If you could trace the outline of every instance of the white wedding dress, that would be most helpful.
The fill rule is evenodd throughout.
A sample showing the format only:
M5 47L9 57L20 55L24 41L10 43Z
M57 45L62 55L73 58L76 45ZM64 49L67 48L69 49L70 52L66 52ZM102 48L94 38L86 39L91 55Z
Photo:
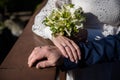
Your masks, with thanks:
M64 4L71 3L75 4L75 8L82 7L86 15L87 19L85 26L85 27L88 31L88 40L99 39L103 37L106 37L108 35L112 35L117 34L120 30L119 25L120 27L120 0L48 0L47 4L44 7L36 16L34 22L33 26L32 27L32 31L36 34L44 38L52 39L52 35L51 34L50 28L45 26L42 22L45 18L45 17L49 15L53 9L57 8L57 6L59 7ZM72 71L69 71L67 74L67 80L73 80L72 73L71 75Z
M39 35L44 38L48 38L50 39L52 38L51 33L52 33L49 28L50 27L46 27L42 22L45 18L45 17L49 15L53 9L57 8L56 5L56 3L60 5L67 3L71 3L70 2L74 4L75 4L75 8L79 8L77 7L81 6L86 14L87 18L86 26L88 30L89 28L91 32L91 28L93 32L94 29L98 29L101 30L101 35L106 36L112 34L110 35L116 34L116 33L118 29L119 24L120 26L120 2L119 0L48 0L47 4L44 7L40 12L36 15L33 27L32 26L32 30L35 34ZM89 33L89 30L88 31Z

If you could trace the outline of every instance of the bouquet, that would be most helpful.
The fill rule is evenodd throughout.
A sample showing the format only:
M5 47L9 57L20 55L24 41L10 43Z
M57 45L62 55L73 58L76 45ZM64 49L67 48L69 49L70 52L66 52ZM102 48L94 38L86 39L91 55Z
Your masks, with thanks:
M86 20L84 13L81 7L77 8L79 9L74 9L74 5L72 4L66 4L61 7L63 8L58 9L54 9L51 14L44 19L43 22L47 27L50 27L50 29L52 32L52 34L53 36L62 35L69 37L76 36L76 33L80 32L79 31L79 29L83 29L83 24Z

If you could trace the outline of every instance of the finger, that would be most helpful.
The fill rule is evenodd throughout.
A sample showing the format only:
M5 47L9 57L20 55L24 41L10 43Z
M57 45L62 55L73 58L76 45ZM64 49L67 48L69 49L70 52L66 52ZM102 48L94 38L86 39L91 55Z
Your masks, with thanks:
M28 64L30 68L31 67L38 61L44 58L45 58L45 54L44 53L40 54L40 52L38 53L36 53L31 56L31 58L28 63L30 64Z
M42 68L51 67L49 66L53 66L55 65L51 64L51 62L47 60L43 60L45 61L40 61L36 66L37 69Z
M70 45L69 43L69 45L71 49L74 54L75 59L77 60L81 59L81 54L80 49L76 43L72 40L69 40Z
M56 45L60 50L62 53L64 57L68 58L67 52L66 51L64 47L60 44Z
M41 47L35 47L29 57L28 60L29 62L32 58L34 54L35 56L35 53L37 53L39 48Z
M75 61L77 63L78 59L79 60L76 49L71 47L70 46L72 53L72 55L74 59L74 63Z
M70 46L65 46L67 47L63 47L65 48L68 55L71 61L74 62L75 60L71 50L69 47Z
M77 51L76 50L72 44L70 42L68 45L71 51L71 55L72 53L71 57L72 55L75 62L76 60L77 62L78 58Z
M30 54L28 58L28 63L30 61L32 57L35 52L35 50L33 50L31 54Z
M32 67L34 63L38 61L39 59L38 58L33 56L34 57L30 60L28 65L30 66L28 67Z
M28 59L28 64L30 64L30 62L35 53L36 53L35 50L33 50Z
M62 42L60 41L63 41L61 37L62 36L57 36L59 37L54 38L56 37L53 37L53 40L52 40L55 46L59 47L58 48L61 52L64 57L68 58L67 54L64 48L60 43Z
M76 64L77 63L79 59L80 55L77 54L79 54L76 48L76 45L72 45L74 44L71 42L71 46L70 47L72 51Z
M61 45L59 48L60 50L67 59L68 57L68 55L64 47Z
M74 42L72 40L71 42L77 52L77 55L80 61L81 58L81 54L79 46Z
M77 51L76 50L70 41L72 40L67 39L69 40L65 41L65 45L66 44L68 48L65 49L68 49L69 47L69 50L67 50L67 55L68 53L70 58L73 58L74 61L77 61L78 59Z
M60 44L64 45L61 47L65 48L67 54L71 61L73 62L77 60L77 57L73 55L78 54L74 52L76 51L72 49L74 49L74 48L71 44L69 39L65 37L62 37L62 43ZM66 49L66 47L67 47L67 48Z

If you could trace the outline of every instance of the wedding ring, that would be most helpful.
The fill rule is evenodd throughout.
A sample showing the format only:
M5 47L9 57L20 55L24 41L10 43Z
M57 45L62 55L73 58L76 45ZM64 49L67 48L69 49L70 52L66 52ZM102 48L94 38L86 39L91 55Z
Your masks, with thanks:
M68 47L66 44L64 47Z

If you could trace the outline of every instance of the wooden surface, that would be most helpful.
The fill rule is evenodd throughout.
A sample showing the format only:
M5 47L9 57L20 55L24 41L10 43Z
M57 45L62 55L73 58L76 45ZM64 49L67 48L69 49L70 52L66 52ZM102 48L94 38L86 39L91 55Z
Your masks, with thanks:
M5 59L2 63L0 67L0 80L55 80L56 74L56 68L50 68L37 70L36 68L29 68L27 64L28 58L28 57L35 46L40 46L49 44L53 44L48 40L44 40L43 38L39 37L32 32L31 29L31 28L33 24L35 15L38 13L45 4L47 0L45 0L42 4L34 14L31 18L29 22L24 30L23 34L21 35L9 53Z

